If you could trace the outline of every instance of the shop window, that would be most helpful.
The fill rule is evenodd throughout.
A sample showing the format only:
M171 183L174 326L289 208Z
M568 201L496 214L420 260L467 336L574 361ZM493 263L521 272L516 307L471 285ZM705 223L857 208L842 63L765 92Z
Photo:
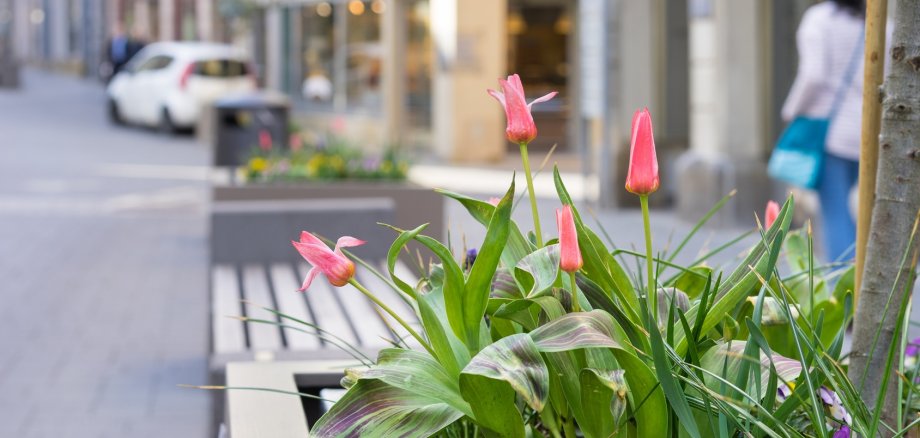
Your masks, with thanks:
M319 108L332 108L335 89L334 79L335 69L334 65L335 55L334 13L341 6L335 6L327 2L322 2L315 5L309 5L301 8L300 21L301 36L299 49L301 64L295 76L301 78L299 84L294 84L293 89L298 91L308 107Z
M568 126L568 78L570 73L569 56L570 35L575 30L571 19L575 3L567 0L510 0L506 26L508 34L508 71L520 74L529 100L553 91L558 91L559 95L551 101L533 107L534 117L540 130L540 135L531 145L532 149L547 150L555 144L560 152L566 151L569 143L567 135ZM509 144L509 150L515 150L516 146Z
M383 48L381 42L380 30L384 5L382 1L368 1L352 0L347 3L346 38L345 52L346 56L346 81L347 105L349 110L364 111L380 111L382 98L381 81Z

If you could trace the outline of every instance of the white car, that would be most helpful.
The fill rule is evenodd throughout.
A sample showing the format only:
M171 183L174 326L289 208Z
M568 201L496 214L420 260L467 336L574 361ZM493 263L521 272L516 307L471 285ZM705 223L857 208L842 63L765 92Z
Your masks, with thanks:
M195 42L157 42L145 47L112 79L107 88L109 118L116 123L129 123L157 127L165 131L192 128L196 125L205 105L226 95L250 92L256 89L257 85L250 62L242 51L229 45Z

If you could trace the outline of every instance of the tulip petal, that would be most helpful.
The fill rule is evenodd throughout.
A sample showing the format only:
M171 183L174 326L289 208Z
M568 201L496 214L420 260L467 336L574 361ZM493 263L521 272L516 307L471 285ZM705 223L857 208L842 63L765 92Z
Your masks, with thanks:
M338 248L354 247L362 245L367 242L350 236L343 236L338 239L335 247Z
M539 103L545 102L550 100L555 97L558 93L559 92L554 91L550 93L549 93L534 100L530 103L528 104L528 108L532 108L533 105Z
M307 290L311 284L314 278L320 273L319 269L314 267L309 270L301 288L297 291L302 292Z
M317 245L303 244L299 242L292 242L300 254L312 265L328 273L331 268L347 260L344 256L338 255L330 249L324 245Z
M311 233L304 231L302 231L300 238L300 242L305 244L318 245L325 245L321 240Z
M504 108L506 104L504 95L500 92L495 90L489 89L486 92L500 102Z

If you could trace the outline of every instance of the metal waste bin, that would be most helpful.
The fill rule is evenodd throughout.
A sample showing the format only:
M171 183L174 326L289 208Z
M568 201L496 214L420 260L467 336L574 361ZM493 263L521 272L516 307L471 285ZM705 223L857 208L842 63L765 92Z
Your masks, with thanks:
M213 158L212 162L214 166L239 166L245 164L254 149L260 147L260 134L266 131L270 136L273 148L287 148L289 103L286 97L273 93L257 93L223 98L213 103L212 122L213 136L211 134Z

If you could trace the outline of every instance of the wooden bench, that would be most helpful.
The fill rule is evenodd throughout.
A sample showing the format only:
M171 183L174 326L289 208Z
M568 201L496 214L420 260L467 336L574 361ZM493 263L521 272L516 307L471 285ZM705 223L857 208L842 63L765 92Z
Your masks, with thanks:
M374 358L379 350L408 337L404 330L351 285L334 289L322 275L316 278L307 292L297 292L309 267L289 242L298 238L301 230L310 231L331 239L347 234L367 240L368 244L354 249L354 253L382 273L386 273L385 256L395 234L375 223L390 221L393 216L393 201L381 198L343 200L222 201L213 203L211 212L210 317L211 337L211 384L224 386L226 364L233 362L348 360L353 364L360 363L336 344L350 344L367 357ZM356 262L356 279L411 324L417 324L414 311L403 297L369 269ZM319 327L326 335L316 337L314 328L284 319L262 308L272 309ZM224 394L215 392L215 425L223 420ZM396 272L404 280L414 282L415 275L402 262L398 262ZM242 320L238 317L271 321L291 327Z

